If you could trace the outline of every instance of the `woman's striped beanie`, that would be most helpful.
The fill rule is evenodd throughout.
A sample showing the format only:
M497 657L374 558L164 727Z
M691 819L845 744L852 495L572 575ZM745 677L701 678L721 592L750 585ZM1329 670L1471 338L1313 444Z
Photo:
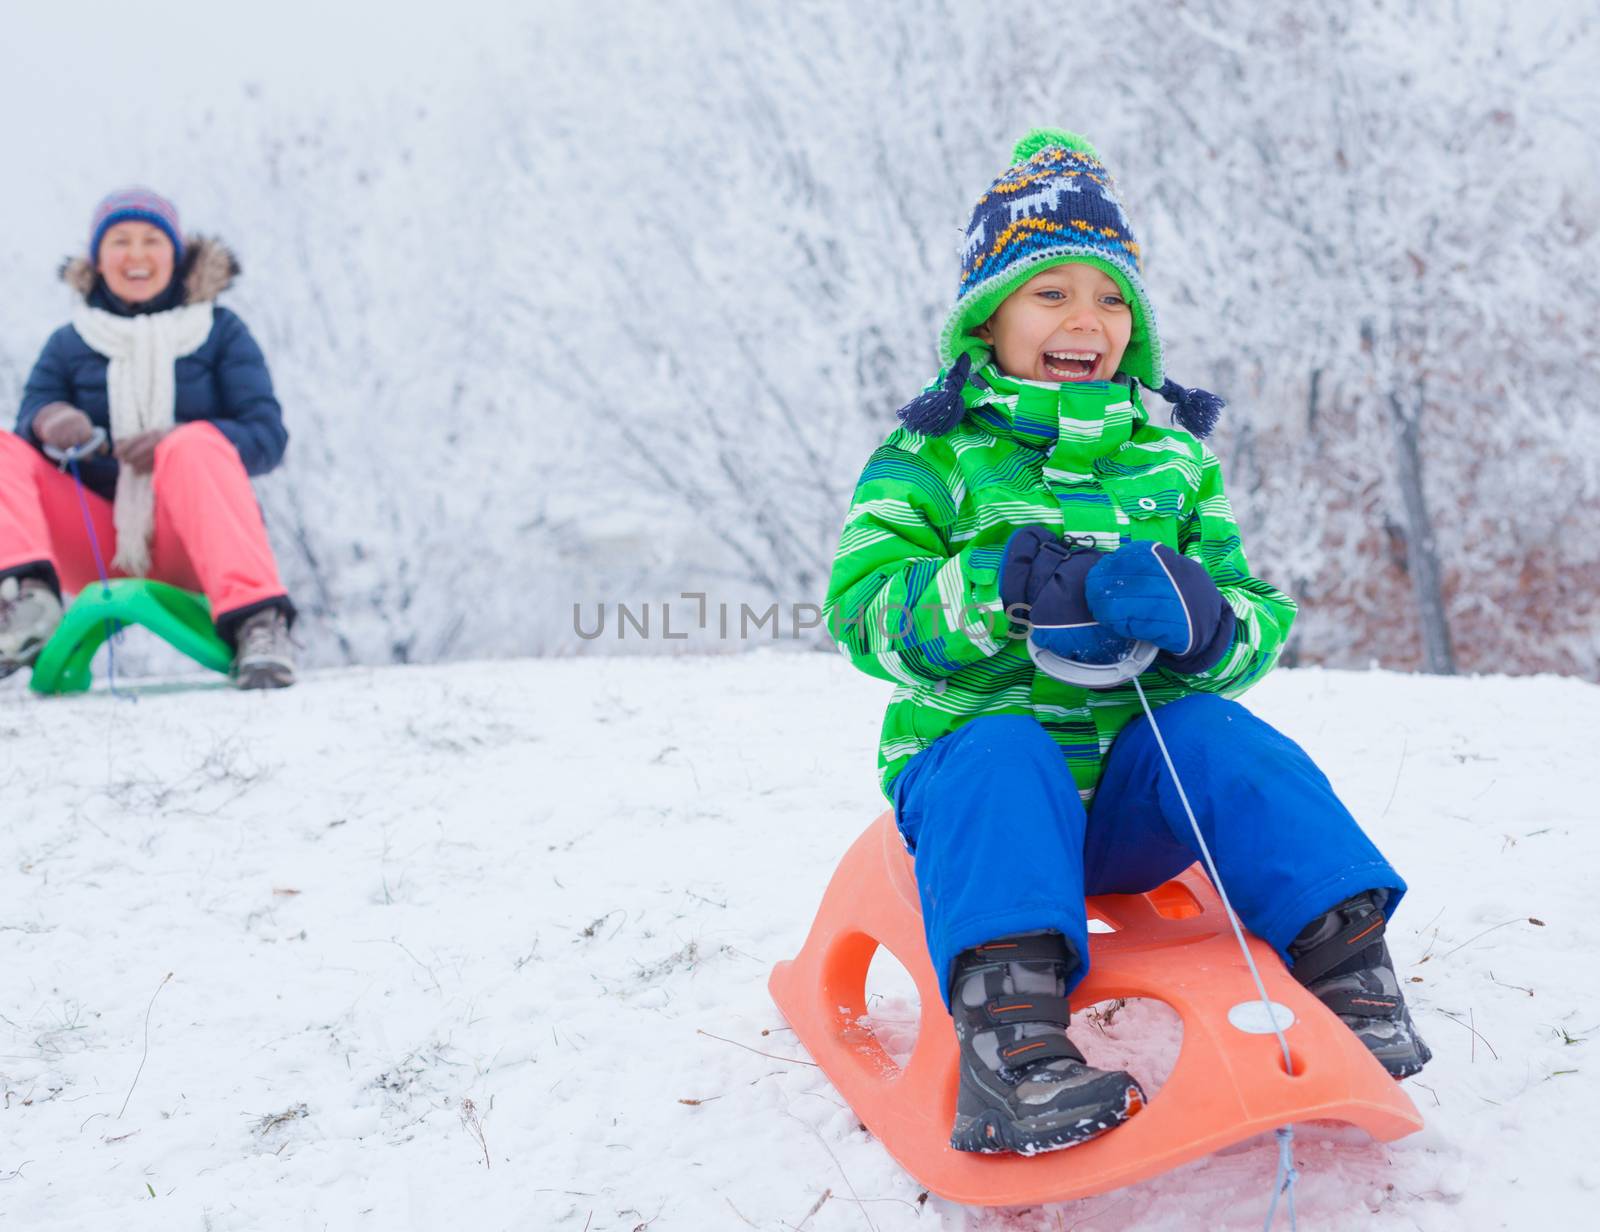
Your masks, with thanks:
M987 353L987 345L973 334L1018 287L1048 267L1071 262L1091 263L1117 283L1132 312L1132 331L1119 370L1174 403L1177 423L1199 437L1209 434L1224 403L1204 390L1186 388L1166 378L1159 332L1142 277L1141 249L1115 192L1111 176L1092 145L1080 135L1056 129L1035 129L1014 146L1011 165L977 202L963 244L958 297L945 322L940 340L941 377L899 414L916 431L938 434L953 428L964 412L958 395L974 362Z
M163 231L173 245L175 260L182 258L183 248L177 208L173 203L151 190L135 187L116 191L106 196L97 206L92 217L89 257L91 263L97 263L100 244L108 229L119 222L140 221L150 223Z

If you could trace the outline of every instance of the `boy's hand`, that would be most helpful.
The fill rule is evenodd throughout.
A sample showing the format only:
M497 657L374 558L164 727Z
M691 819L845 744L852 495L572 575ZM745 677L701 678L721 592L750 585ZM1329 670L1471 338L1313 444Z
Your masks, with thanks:
M1085 578L1104 557L1098 550L1065 542L1043 526L1032 526L1015 532L1008 541L1002 572L1001 595L1007 611L1028 624L1030 640L1042 648L1080 662L1096 664L1114 662L1131 649L1130 639L1096 622L1085 597Z
M1001 570L1000 591L1002 602L1008 611L1023 604L1028 610L1022 613L1033 624L1060 624L1067 618L1081 614L1085 620L1091 620L1084 603L1084 580L1088 572L1102 558L1098 550L1070 545L1045 526L1033 525L1014 532L1007 541Z
M1092 568L1083 583L1087 604L1095 619L1116 633L1154 643L1164 651L1157 663L1184 674L1202 673L1220 661L1233 642L1236 616L1203 566L1162 544L1136 540L1105 557Z

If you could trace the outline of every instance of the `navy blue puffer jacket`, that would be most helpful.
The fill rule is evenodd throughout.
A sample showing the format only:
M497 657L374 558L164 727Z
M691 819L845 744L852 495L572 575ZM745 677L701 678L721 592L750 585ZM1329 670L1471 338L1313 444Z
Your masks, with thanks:
M263 353L242 320L227 308L215 307L212 331L200 348L175 363L175 422L210 421L235 445L249 475L266 474L281 462L288 439ZM37 446L31 428L39 409L63 401L81 410L110 434L106 358L90 348L69 323L52 333L27 380L15 432ZM229 250L214 240L189 238L169 306L212 300L230 284L238 268ZM86 261L76 259L63 268L63 279L95 306L116 312L118 308ZM120 464L105 454L83 462L81 472L86 485L109 499L114 493Z

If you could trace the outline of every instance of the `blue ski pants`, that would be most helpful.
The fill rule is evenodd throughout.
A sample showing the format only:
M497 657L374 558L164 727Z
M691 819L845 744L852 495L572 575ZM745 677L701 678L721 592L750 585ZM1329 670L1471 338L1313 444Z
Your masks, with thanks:
M1081 964L1068 980L1069 990L1087 974L1088 946L1085 895L1152 890L1202 857L1146 717L1135 719L1113 741L1093 802L1086 811L1060 748L1031 716L984 716L948 734L912 759L892 786L897 826L914 860L929 950L948 1003L954 959L964 949L1019 933L1052 929L1066 936ZM1365 890L1387 888L1391 916L1406 886L1337 797L1327 779L1299 746L1232 700L1197 693L1160 707L1156 718L1235 910L1244 926L1288 958L1286 947L1305 925L1346 898Z

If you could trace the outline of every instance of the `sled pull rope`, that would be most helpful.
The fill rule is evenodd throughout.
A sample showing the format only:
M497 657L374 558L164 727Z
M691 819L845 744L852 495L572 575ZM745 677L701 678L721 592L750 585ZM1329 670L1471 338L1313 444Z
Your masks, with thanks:
M1286 1074L1294 1075L1293 1062L1286 1037L1279 1026L1274 1009L1210 850L1199 825L1139 678L1135 675L1132 680L1173 783L1194 833L1212 882L1220 898L1270 1024L1282 1050ZM1279 1127L1275 1132L1279 1148L1279 1161L1272 1200L1262 1232L1270 1232L1275 1221L1279 1198L1287 1194L1287 1207L1290 1232L1297 1228L1293 1186L1299 1177L1292 1160L1293 1126Z
M75 485L77 498L104 594L109 595L109 577L87 502L79 468L79 459L106 441L102 431L97 442L93 441L78 449L62 452L61 463L64 468L69 468ZM113 697L121 697L116 688L115 665L115 638L121 631L120 622L106 620L108 636L106 641L108 690Z

